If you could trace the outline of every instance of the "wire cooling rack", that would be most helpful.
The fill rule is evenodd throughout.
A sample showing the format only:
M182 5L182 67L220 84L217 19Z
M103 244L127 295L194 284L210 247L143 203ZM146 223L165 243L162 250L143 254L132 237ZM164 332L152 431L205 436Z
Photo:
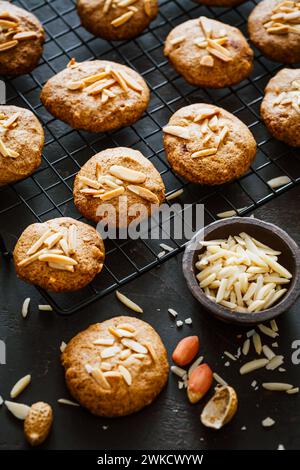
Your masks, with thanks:
M34 175L16 184L0 188L0 251L8 256L11 248L24 228L30 223L62 216L81 218L73 203L72 194L73 180L80 167L94 154L106 148L123 145L139 150L152 162L161 173L168 195L183 188L183 194L175 201L183 206L174 217L183 217L186 206L193 207L197 204L205 204L205 224L215 220L218 213L234 209L238 215L244 215L300 182L300 160L296 151L271 138L260 119L259 110L264 88L268 80L282 67L265 58L256 50L254 70L250 78L233 87L216 90L191 87L171 68L163 54L163 46L166 36L173 27L189 19L204 15L238 27L247 35L247 19L256 2L250 1L231 9L209 8L189 0L159 0L159 16L144 33L134 40L122 42L109 42L92 36L81 26L73 0L19 0L14 3L34 13L42 22L46 32L46 40L43 57L39 65L31 74L7 80L7 103L31 109L43 123L46 137L42 165ZM42 105L39 98L41 88L46 80L65 67L71 56L78 61L100 58L124 63L138 71L144 78L151 89L151 101L147 111L137 123L129 127L105 134L92 134L75 130L50 115ZM181 107L196 102L214 103L233 113L250 128L258 143L257 157L250 171L237 181L220 187L206 187L188 183L173 173L168 164L163 150L161 128L175 111ZM71 314L179 252L187 241L172 238L167 240L106 240L106 260L104 270L89 286L75 293L67 294L52 294L40 291L59 314ZM283 187L273 190L266 184L270 178L287 174L291 181ZM163 253L159 244L163 241L172 247L173 251Z

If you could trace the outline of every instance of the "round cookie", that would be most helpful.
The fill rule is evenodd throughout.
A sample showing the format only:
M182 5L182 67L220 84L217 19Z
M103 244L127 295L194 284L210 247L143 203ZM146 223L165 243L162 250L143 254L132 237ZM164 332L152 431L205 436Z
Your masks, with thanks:
M163 202L165 195L165 188L161 176L151 162L138 151L127 148L121 147L103 150L87 161L75 178L73 195L76 207L83 216L95 222L105 219L105 211L100 210L109 204L116 213L117 220L113 219L108 225L112 226L125 227L134 220L140 220L150 214L154 204L158 205ZM124 200L127 204L124 215L122 209ZM136 212L136 205L142 206L143 213L138 208Z
M43 45L45 37L43 28L39 21L33 14L6 1L0 1L0 75L19 75L28 73L34 69L38 63L43 51Z
M282 2L282 0L263 0L257 5L251 13L248 20L248 28L250 39L255 46L267 57L272 60L287 64L300 62L300 4L296 2ZM298 16L299 14L299 18L294 18Z
M196 183L211 185L226 183L239 177L247 171L255 157L256 151L256 143L252 134L244 123L235 116L223 109L216 106L203 103L199 103L182 108L172 115L168 124L163 128L164 134L164 144L168 160L174 171L189 181Z
M300 146L300 69L286 69L280 71L270 80L265 89L265 95L261 105L261 115L270 133L276 138L292 146L296 147Z
M32 174L41 163L41 157L44 141L44 133L41 124L32 112L26 109L13 106L8 106L4 105L0 107L0 186L20 180Z
M220 88L232 85L237 83L248 77L252 70L253 64L253 53L242 33L236 28L218 21L203 17L187 21L175 27L168 35L165 43L164 52L170 62L180 75L184 77L186 81L193 85L197 86L213 88Z
M45 107L57 118L65 122L74 128L86 130L92 132L104 132L130 125L138 120L147 108L150 97L149 90L146 83L138 73L123 65L113 62L98 60L76 63L73 59L65 69L47 81L41 92L41 100Z
M75 291L89 284L97 274L102 270L105 254L103 241L95 229L88 225L71 218L63 217L40 223L36 223L27 227L20 237L15 247L13 255L15 267L18 277L25 281L50 291L57 292Z
M224 7L229 7L227 8L233 7L245 2L247 0L193 0L197 3L198 3L209 6Z
M77 9L83 26L90 32L96 36L109 40L120 40L131 39L141 34L143 30L147 28L151 22L157 16L158 10L158 0L77 0Z
M95 415L109 417L124 416L138 411L152 403L167 383L169 367L166 350L157 332L147 323L134 317L120 316L93 325L76 335L68 344L62 355L62 363L65 370L65 378L67 386L72 396L83 406Z

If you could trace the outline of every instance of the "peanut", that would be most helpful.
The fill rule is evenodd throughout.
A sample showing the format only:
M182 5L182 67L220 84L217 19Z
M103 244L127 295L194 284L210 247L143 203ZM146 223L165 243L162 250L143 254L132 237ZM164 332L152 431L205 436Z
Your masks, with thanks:
M207 393L210 388L212 384L213 378L213 374L211 368L206 364L202 364L196 368L192 373L189 379L187 391L188 398L191 403L196 403Z
M183 338L177 345L172 355L173 361L178 365L182 367L188 365L194 359L197 354L199 350L199 340L197 336L188 336L190 337Z

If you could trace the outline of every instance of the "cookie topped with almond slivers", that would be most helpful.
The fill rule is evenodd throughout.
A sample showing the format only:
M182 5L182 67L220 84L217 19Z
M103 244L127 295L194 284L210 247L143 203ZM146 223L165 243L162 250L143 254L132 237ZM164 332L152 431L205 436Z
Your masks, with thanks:
M62 217L42 223L36 223L27 227L18 240L13 253L15 266L18 277L25 281L54 292L75 291L89 284L102 269L105 255L104 245L101 237L93 227L68 217Z
M35 68L42 54L43 50L44 36L45 36L43 28L39 21L33 14L6 1L0 1L0 75L17 75L29 73Z
M150 97L149 89L145 81L137 72L126 66L113 62L97 60L78 63L72 59L66 68L48 80L42 89L41 100L45 107L57 118L77 129L82 129L92 132L103 132L130 125L137 121L147 108Z
M226 183L239 177L247 171L255 157L256 151L256 143L252 134L245 124L232 114L217 106L204 103L197 103L180 109L172 115L168 124L163 128L164 136L164 144L168 160L175 172L192 182L212 185Z
M254 8L249 17L248 22L248 27L250 39L255 46L267 57L272 60L288 64L296 63L300 61L300 2L287 0L263 0Z
M155 18L158 12L158 0L77 0L77 10L83 26L94 35L109 40L121 40L130 39L135 37L142 33Z
M76 207L84 217L95 222L103 221L107 216L106 208L109 203L113 211L111 214L112 218L107 221L110 226L126 227L132 221L146 217L150 214L154 206L158 206L163 202L165 195L165 188L161 176L151 162L138 151L123 147L103 150L92 157L81 169L75 179L73 194Z
M276 138L294 147L300 147L300 69L290 69L286 68L281 70L270 80L265 89L265 95L261 105L261 115L270 133Z
M148 323L136 318L124 316L119 316L93 325L78 334L69 342L62 355L62 363L65 370L65 378L67 386L73 398L95 415L111 417L116 416L124 416L138 411L153 402L167 382L169 367L166 351L161 339L157 333Z
M31 111L24 108L8 105L0 106L0 186L18 181L30 175L37 169L41 162L42 151L44 143L44 134L43 129L39 121Z
M197 19L187 21L175 27L168 35L165 44L164 53L178 73L182 75L191 85L215 88L221 88L235 84L243 80L251 73L253 64L253 53L242 33L236 28L226 24L202 16Z

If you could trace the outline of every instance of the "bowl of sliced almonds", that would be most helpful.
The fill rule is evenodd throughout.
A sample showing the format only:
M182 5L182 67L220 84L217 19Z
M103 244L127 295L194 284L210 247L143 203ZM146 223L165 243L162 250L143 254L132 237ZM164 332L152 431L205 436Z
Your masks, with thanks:
M183 258L183 272L190 291L203 307L216 317L227 322L249 325L269 320L288 310L296 300L300 292L300 251L298 246L295 242L285 231L273 224L249 217L234 217L217 221L198 231L187 245Z

